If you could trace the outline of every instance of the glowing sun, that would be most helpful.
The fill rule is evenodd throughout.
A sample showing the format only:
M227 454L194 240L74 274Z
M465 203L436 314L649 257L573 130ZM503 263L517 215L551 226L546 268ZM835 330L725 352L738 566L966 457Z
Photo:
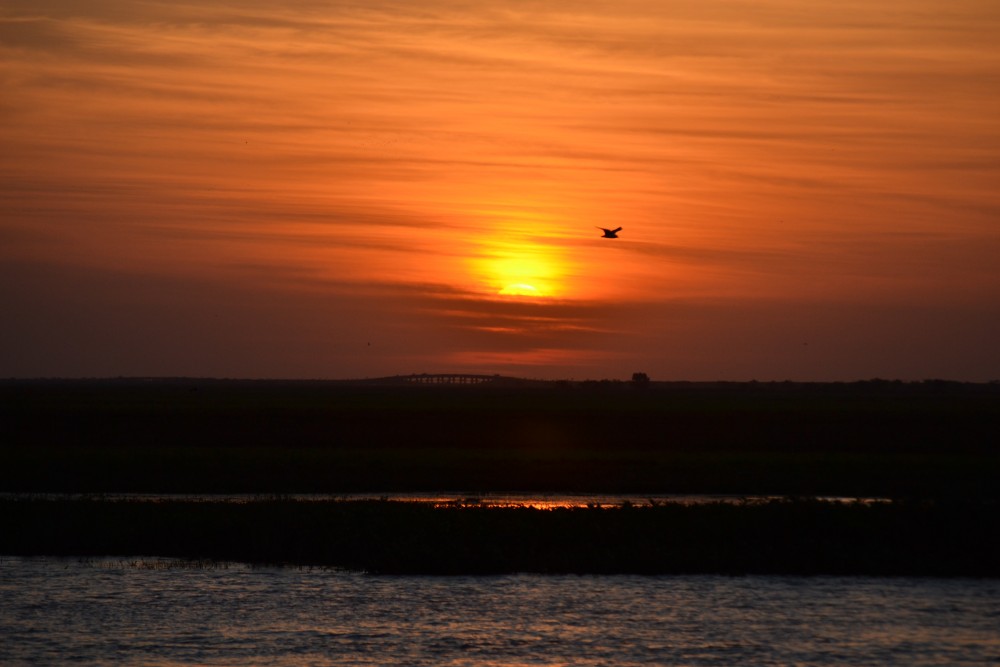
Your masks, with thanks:
M491 240L486 246L484 252L475 262L474 270L490 291L498 295L534 298L540 298L558 296L562 291L562 273L559 261L553 249L544 245L506 241Z
M505 295L532 296L537 296L539 293L537 289L532 285L523 283L515 283L503 287L498 294Z

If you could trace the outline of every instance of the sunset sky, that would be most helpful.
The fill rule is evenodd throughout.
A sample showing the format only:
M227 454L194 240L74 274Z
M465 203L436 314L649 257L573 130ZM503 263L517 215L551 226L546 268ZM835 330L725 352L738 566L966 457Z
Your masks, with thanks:
M995 0L819 0L427 1L207 0L198 3L110 0L4 0L0 19L0 377L165 376L352 378L423 372L497 373L540 378L627 378L639 370L656 380L1000 379L1000 4ZM619 240L602 239L596 226L623 227Z

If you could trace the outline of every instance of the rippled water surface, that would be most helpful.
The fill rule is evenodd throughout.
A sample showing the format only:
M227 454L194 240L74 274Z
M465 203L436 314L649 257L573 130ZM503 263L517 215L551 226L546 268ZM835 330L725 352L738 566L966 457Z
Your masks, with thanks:
M977 665L1000 664L1000 580L953 579L748 577L690 576L659 577L611 576L379 577L337 571L230 566L198 569L167 561L130 562L3 558L0 562L0 664L285 665L649 665Z

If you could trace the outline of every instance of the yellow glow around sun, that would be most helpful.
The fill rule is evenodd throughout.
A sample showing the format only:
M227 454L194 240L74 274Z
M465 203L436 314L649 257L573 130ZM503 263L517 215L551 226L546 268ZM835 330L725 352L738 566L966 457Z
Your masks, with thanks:
M490 292L504 296L513 296L531 298L541 298L558 296L563 292L561 262L556 251L551 247L535 243L523 243L493 239L486 243L483 254L474 261L474 271Z

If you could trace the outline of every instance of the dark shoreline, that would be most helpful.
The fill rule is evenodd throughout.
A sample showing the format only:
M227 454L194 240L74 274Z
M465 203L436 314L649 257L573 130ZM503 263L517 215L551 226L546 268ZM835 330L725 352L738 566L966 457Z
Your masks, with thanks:
M195 562L239 562L264 565L332 567L378 574L495 574L520 572L554 574L758 574L1000 577L1000 508L991 503L945 502L851 504L798 500L737 504L626 506L544 510L521 507L436 507L429 504L382 501L305 502L274 499L246 503L109 501L100 499L46 500L26 498L0 501L0 554L22 556L179 558Z
M539 383L507 380L468 386L413 386L396 378L388 383L172 380L0 381L0 493L30 495L0 498L0 555L127 556L337 567L379 573L465 574L510 572L593 573L859 574L1000 577L1000 385L932 382L792 383ZM867 505L794 500L759 503L586 508L545 510L511 507L445 507L393 502L295 502L282 495L431 492L454 488L470 495L498 493L689 494L814 498L827 496L890 498L892 502ZM247 503L114 501L100 494L259 494L267 497ZM97 494L83 499L33 497L29 494Z

